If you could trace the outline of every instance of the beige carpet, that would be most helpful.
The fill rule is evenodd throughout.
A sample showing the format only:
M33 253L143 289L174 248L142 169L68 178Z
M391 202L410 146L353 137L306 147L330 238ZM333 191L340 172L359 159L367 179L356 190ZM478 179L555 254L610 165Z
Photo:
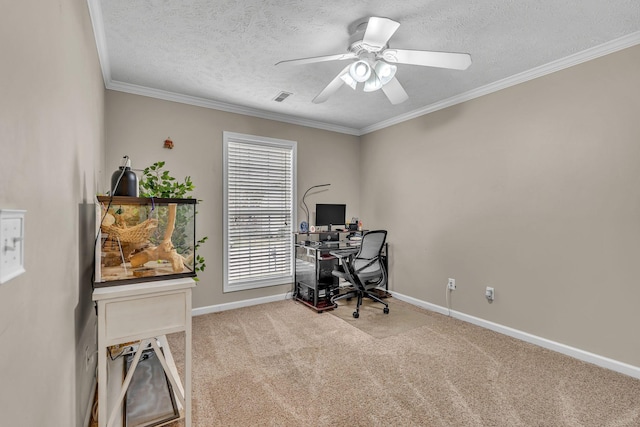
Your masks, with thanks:
M431 318L425 310L419 309L390 298L384 298L389 305L390 312L389 315L384 315L383 310L384 306L369 299L364 299L357 319L353 317L357 300L354 298L349 301L343 300L338 301L339 308L327 312L340 318L354 327L376 338L384 338L407 332L412 329L427 325L431 322Z
M360 319L350 319L352 308L319 314L300 304L285 301L195 317L193 321L193 425L199 427L224 426L609 426L640 426L640 381L441 315L417 309L395 299L388 315L373 306L362 309ZM180 335L169 336L176 361L181 365L183 360ZM384 325L386 332L380 335L365 323ZM411 318L410 327L391 324L404 321Z

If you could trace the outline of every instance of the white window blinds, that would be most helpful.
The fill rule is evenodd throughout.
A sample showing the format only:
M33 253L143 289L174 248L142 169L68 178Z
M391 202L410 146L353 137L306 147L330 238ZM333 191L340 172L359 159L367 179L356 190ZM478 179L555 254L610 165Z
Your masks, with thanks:
M224 132L225 179L225 210L224 214L225 246L224 292L289 283L293 282L293 252L292 233L296 219L294 214L296 142Z

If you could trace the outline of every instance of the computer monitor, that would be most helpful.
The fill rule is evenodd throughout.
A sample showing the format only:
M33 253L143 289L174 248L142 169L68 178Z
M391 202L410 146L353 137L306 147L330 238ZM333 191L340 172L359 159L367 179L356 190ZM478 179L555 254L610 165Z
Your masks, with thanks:
M331 230L331 225L338 225L343 226L346 222L346 204L316 204L316 215L315 226L329 226L329 230Z

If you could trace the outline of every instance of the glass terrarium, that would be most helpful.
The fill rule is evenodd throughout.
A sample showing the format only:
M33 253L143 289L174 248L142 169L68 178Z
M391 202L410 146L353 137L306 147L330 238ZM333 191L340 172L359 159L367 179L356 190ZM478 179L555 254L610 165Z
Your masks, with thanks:
M102 287L146 281L171 279L196 276L195 269L196 254L195 227L196 199L145 198L121 196L98 196L96 206L97 234L95 260L95 287Z

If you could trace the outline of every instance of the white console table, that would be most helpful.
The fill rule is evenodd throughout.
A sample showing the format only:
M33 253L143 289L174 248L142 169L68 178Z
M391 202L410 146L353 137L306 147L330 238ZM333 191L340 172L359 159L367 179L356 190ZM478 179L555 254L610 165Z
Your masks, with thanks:
M144 347L148 345L152 346L173 388L181 418L185 419L185 427L191 427L191 347L192 331L191 327L192 289L195 285L195 280L188 278L97 288L93 291L93 299L98 305L98 427L116 427L122 425L123 401L127 388ZM122 365L118 368L112 367L112 360L106 355L109 346L141 340L127 376L122 380ZM166 334L185 331L185 344L184 383L181 382L166 339ZM158 340L164 351L159 351Z

